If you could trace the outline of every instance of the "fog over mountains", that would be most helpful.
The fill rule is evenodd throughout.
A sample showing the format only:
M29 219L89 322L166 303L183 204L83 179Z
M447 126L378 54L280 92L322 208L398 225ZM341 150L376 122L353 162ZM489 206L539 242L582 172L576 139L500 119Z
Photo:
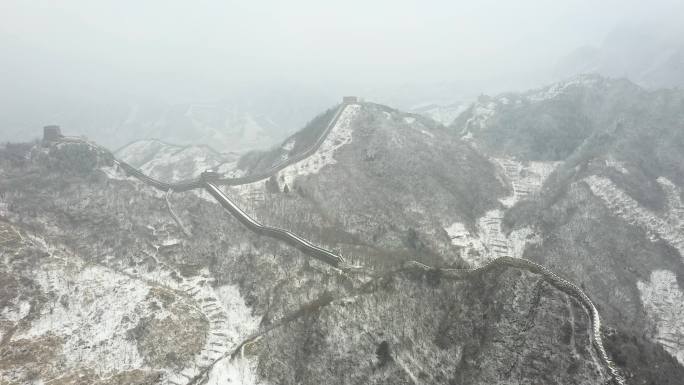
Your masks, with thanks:
M684 83L684 30L681 26L627 25L621 25L610 32L603 42L596 46L587 46L579 48L560 61L557 66L556 73L560 76L567 76L582 73L596 73L613 77L625 77L645 87L653 89L660 88L682 87Z
M8 2L0 4L0 81L0 385L85 384L110 385L529 384L678 385L684 376L684 33L680 21L684 5L674 0L546 3L539 0L425 3L416 1L319 3L312 0L258 3L199 1L191 7L171 1L74 2Z
M682 5L673 0L644 5L636 1L579 2L572 7L555 7L530 0L513 6L489 1L470 4L440 4L429 8L413 1L402 1L390 7L349 2L332 10L306 0L297 6L287 7L269 2L231 9L231 4L206 4L190 11L158 1L143 5L124 2L96 7L84 0L63 4L6 2L0 29L0 45L3 51L0 119L7 140L26 140L35 137L35 128L52 123L60 124L69 132L86 135L114 150L137 139L163 139L174 144L212 144L220 153L270 147L302 127L310 118L346 94L356 94L405 110L424 113L446 124L480 94L530 89L586 72L626 78L646 87L673 87L681 84L682 32L676 15L682 14ZM377 20L383 20L382 34Z

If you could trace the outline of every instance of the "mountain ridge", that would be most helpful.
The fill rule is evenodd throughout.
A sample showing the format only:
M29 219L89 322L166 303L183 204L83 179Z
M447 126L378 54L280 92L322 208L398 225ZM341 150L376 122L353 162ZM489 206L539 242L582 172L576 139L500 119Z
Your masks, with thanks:
M274 176L244 185L220 187L223 194L262 226L285 228L356 265L365 265L380 277L361 284L298 251L246 230L236 219L219 211L209 194L199 191L174 191L161 182L149 185L141 172L113 167L112 156L93 155L74 141L12 158L0 157L6 221L26 240L31 232L51 244L67 245L76 255L97 265L114 266L132 277L162 276L187 282L190 293L232 286L258 319L259 327L196 344L209 347L214 341L220 354L200 350L213 365L203 372L209 382L240 372L252 384L260 378L279 383L362 381L371 382L486 383L535 379L544 382L598 383L609 379L608 372L595 364L591 326L581 302L553 287L539 272L503 267L498 261L523 262L518 257L551 267L588 294L604 319L604 347L630 383L674 383L682 367L677 361L677 318L671 318L681 291L681 257L675 247L678 238L663 232L663 221L646 228L653 214L672 224L682 207L677 172L660 175L669 158L664 150L658 159L636 151L635 140L653 121L620 119L610 114L642 101L664 133L672 132L676 119L660 119L679 103L677 93L640 93L627 85L616 88L628 94L613 93L614 105L586 111L581 98L563 97L568 88L556 87L551 99L581 113L603 111L594 121L623 122L591 133L561 156L537 156L525 142L525 132L502 151L487 153L479 125L465 141L453 133L464 131L369 102L346 111L311 156L281 168ZM175 361L152 354L146 344L155 342L161 350L176 343L146 326L161 323L157 316L196 302L204 309L203 294L186 300L179 292L178 306L131 321L132 354L148 361L164 381L190 381L197 374L184 368L178 373L166 367ZM22 326L47 316L40 306L26 308L19 296L9 294L10 312ZM210 320L209 325L232 324L230 311L218 303L219 313L196 313ZM652 179L665 198L650 197L648 187L637 200L634 187ZM4 265L10 276L36 280L24 266ZM513 130L501 131L515 136L522 125L510 119ZM35 289L51 298L50 290L36 282ZM631 163L629 153L651 162ZM610 92L611 85L594 90L568 92ZM677 140L654 149L677 148ZM42 248L57 256L60 246ZM481 268L465 274L464 266ZM420 264L444 267L440 269L422 268ZM494 108L492 121L502 118ZM58 362L57 354L44 362Z

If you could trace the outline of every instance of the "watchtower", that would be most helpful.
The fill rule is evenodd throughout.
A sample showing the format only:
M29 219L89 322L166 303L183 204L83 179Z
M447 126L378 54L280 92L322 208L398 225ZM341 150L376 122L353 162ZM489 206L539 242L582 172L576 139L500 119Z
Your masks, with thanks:
M49 126L44 126L44 134L43 141L46 142L51 142L56 141L60 138L62 137L61 131L59 126L55 125L47 125Z
M356 96L344 96L343 99L343 103L346 104L350 104L359 103L361 99Z
M221 175L216 171L215 170L207 169L200 174L200 179L204 181L210 182L219 179Z

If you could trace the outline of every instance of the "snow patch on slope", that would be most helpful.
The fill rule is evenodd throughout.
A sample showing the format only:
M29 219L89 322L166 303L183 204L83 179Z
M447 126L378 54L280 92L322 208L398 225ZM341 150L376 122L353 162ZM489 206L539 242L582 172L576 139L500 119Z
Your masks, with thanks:
M423 105L415 106L409 110L410 112L417 113L430 118L445 125L449 125L462 113L467 110L470 104L469 102L459 102L450 104L443 105L432 103L424 103Z
M473 139L473 131L479 131L487 128L491 118L495 116L500 110L511 104L511 98L501 95L494 97L483 97L474 102L470 108L470 116L465 123L462 129L462 134L461 139L469 141ZM516 106L522 103L521 99L516 99ZM458 115L451 120L453 121Z
M294 138L293 138L289 140L281 146L282 149L287 152L291 151L294 147L296 143L296 139Z
M525 199L530 196L539 192L544 182L548 177L562 162L546 162L532 161L520 162L512 159L498 158L491 158L495 163L501 166L504 172L505 177L512 184L513 194L499 200L506 208L511 207L517 202Z
M209 169L217 165L221 161L209 156L206 151L198 147L190 146L178 151L166 151L157 155L151 160L142 165L139 169L144 173L151 176L159 174L161 170L170 167L176 168L180 166L184 168L189 168L192 170L188 175L184 175L182 179L196 177L204 170ZM172 180L178 180L182 176L174 175Z
M601 79L599 77L591 75L581 75L567 81L560 82L533 92L527 95L527 97L530 101L537 102L552 99L564 93L569 89L574 87L593 86L599 83Z
M531 229L527 228L517 230L513 232L507 237L502 230L502 223L504 211L496 209L487 212L478 222L479 237L478 241L482 245L479 251L479 256L472 258L468 262L476 266L480 266L496 258L503 257L508 257L521 258L524 250L527 237L533 233Z
M143 140L132 143L116 152L118 158L141 170L145 174L157 179L169 181L176 181L195 178L202 172L208 169L221 168L224 173L235 167L237 154L231 153L219 153L209 147L200 145L180 146L169 144L156 140Z
M337 163L334 157L335 152L343 146L352 142L352 123L362 105L354 104L352 105L347 105L340 115L336 123L332 128L324 141L315 153L308 157L300 161L286 167L276 174L277 179L287 185L292 187L294 180L298 177L318 173L323 167ZM247 202L251 201L263 199L265 188L264 180L252 183L238 186L231 186L231 189Z
M240 340L244 340L249 335L257 331L259 324L259 318L252 315L249 308L240 294L237 286L227 285L218 288L216 292L223 306L227 311L230 316L230 331L232 335L236 337L233 342L233 347L237 346ZM216 362L209 373L207 385L234 384L252 385L263 384L258 380L257 369L257 362L256 357L246 357L242 354L240 354L232 360L230 356L224 357Z
M424 135L425 135L430 138L433 139L434 139L434 134L431 133L431 132L421 129L420 132Z
M29 314L30 310L30 303L27 301L21 301L16 298L14 298L11 304L6 304L0 313L0 321L5 321L16 322L25 318ZM2 338L0 335L0 341Z
M108 179L117 180L130 180L128 176L127 177L125 173L119 171L117 164L112 166L105 166L100 168L101 171L103 171Z
M470 115L463 128L462 135L462 139L472 139L472 130L476 131L486 129L490 121L495 114L503 109L507 109L516 108L522 105L532 103L536 103L555 98L574 88L587 87L591 87L595 86L603 81L600 77L592 75L581 75L572 79L554 84L550 86L528 92L522 95L510 94L491 97L483 96L470 106Z
M655 242L659 239L663 239L679 251L684 262L684 206L681 200L680 189L667 179L661 176L657 179L666 193L668 208L667 212L662 216L640 206L637 201L620 189L609 178L593 175L583 179L589 186L593 194L602 200L607 207L617 216L632 224L645 229L650 240Z
M496 209L489 211L478 220L477 230L475 234L468 231L462 223L456 222L445 228L453 244L461 249L461 258L473 267L479 267L496 258L503 257L521 258L527 245L540 242L541 238L528 227L514 230L507 236L503 231L501 226L503 215L503 210Z
M470 128L477 128L482 129L486 128L488 122L490 118L494 116L498 105L494 102L483 103L477 102L472 108L472 116L466 121L465 128L465 132L470 133Z
M259 318L252 315L251 310L245 302L239 291L238 287L234 285L225 285L217 288L215 293L224 309L230 317L230 325L227 326L227 329L233 337L234 342L244 339L247 335L251 334L257 330L260 322Z
M259 380L257 373L257 362L255 358L239 356L234 359L228 357L221 360L217 363L209 374L207 385L220 385L229 384L252 385L260 385L266 383Z
M353 130L351 124L362 106L356 104L346 106L337 121L335 125L331 130L327 137L317 151L311 156L285 168L278 175L284 177L285 183L291 186L293 181L296 177L301 176L318 173L323 167L337 163L334 158L334 154L338 149L347 144L351 143Z
M495 209L486 212L484 216L479 219L477 225L477 233L473 234L467 230L463 224L456 222L445 228L453 245L461 248L461 258L471 265L476 267L481 266L496 258L503 257L522 258L526 245L540 242L541 238L529 227L517 229L506 235L502 228L502 222L505 210ZM503 176L513 186L513 193L499 200L505 208L509 208L519 201L539 192L546 179L561 162L520 162L510 159L498 159L494 158L493 161L501 166L504 171Z
M198 275L190 277L184 277L178 280L182 275L166 266L151 272L141 272L130 268L126 269L128 273L138 275L150 284L162 286L183 293L191 298L209 322L209 328L203 348L194 358L194 362L179 371L172 371L168 373L168 382L172 384L181 384L200 374L203 369L211 366L221 360L239 345L242 340L258 329L258 319L252 316L251 310L241 296L237 287L232 285L226 285L215 288L211 285L215 280L206 268L201 270Z
M612 157L608 157L605 161L606 166L615 170L623 174L629 174L629 170L626 167L625 163L620 161L618 161L611 156Z
M173 303L188 304L175 309L188 309L207 320L208 327L198 332L204 347L189 361L183 362L184 368L156 368L167 374L159 380L165 384L183 384L229 354L246 338L258 329L258 318L253 316L236 286L226 285L214 288L214 280L207 269L202 269L196 276L184 277L168 265L158 260L154 252L140 251L156 261L155 269L142 269L113 256L105 256L105 265L92 265L73 255L63 255L60 249L53 247L40 238L30 237L33 243L53 255L41 263L34 274L36 281L49 300L41 309L41 313L27 325L27 329L19 330L12 336L13 340L30 339L53 334L64 340L58 364L70 370L89 369L101 377L132 369L149 369L137 340L129 334L144 318L160 320L169 319L178 327L182 327L182 315L164 306L151 306L158 302L154 293L164 292L176 298ZM6 320L18 320L25 317L30 305L19 300L16 306L3 308L2 318ZM176 340L170 343L184 343Z
M651 273L649 282L637 282L637 286L641 294L641 298L648 315L654 322L656 329L655 334L652 338L659 343L684 366L684 321L684 295L677 282L677 277L673 272L666 270L656 270Z
M471 236L469 232L461 222L456 222L445 228L445 229L452 243L453 244L460 247L467 247L469 244Z
M135 167L139 167L148 161L155 154L161 151L165 147L170 147L159 141L155 140L141 140L129 144L122 148L116 151L116 156ZM177 150L176 146L173 146L173 150Z
M164 198L166 193L160 190L150 186L138 179L134 177L128 175L116 164L112 166L106 166L100 167L100 171L102 171L108 179L114 180L127 181L136 186L136 190L147 195L159 198Z
M54 294L58 300L43 307L39 318L35 319L28 330L13 336L14 339L38 337L52 332L64 338L63 353L70 368L87 366L99 374L133 369L143 367L143 361L138 352L135 342L127 338L127 331L136 324L141 315L135 311L138 304L144 300L149 290L144 283L100 266L85 266L80 263L64 265L58 263L41 265L35 276L43 291Z

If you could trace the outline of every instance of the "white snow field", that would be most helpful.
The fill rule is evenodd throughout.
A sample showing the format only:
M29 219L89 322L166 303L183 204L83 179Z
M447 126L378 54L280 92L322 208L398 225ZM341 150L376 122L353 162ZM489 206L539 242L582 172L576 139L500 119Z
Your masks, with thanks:
M656 179L666 193L667 201L667 212L663 215L657 214L639 205L637 201L620 189L609 178L593 175L583 179L589 186L593 194L601 199L604 203L615 215L624 219L628 222L645 229L649 237L653 242L662 239L678 250L684 261L684 208L680 196L680 189L667 179L663 177Z
M678 284L676 275L672 272L667 270L656 270L651 272L650 280L646 282L638 282L637 284L645 310L656 326L655 335L651 337L659 343L682 364L684 364L684 321L684 294Z
M298 177L318 173L323 167L337 163L334 157L335 152L345 145L351 143L353 130L352 127L352 122L360 110L361 106L357 104L352 104L346 106L340 115L336 123L332 128L324 141L314 154L300 161L287 166L276 174L276 178L291 187L294 180ZM265 189L264 180L252 183L238 186L230 186L231 192L245 202L259 200L263 200L263 196Z
M507 236L502 229L502 222L505 209L512 207L516 203L538 193L546 179L558 166L561 162L521 162L511 159L492 158L493 162L502 168L501 177L512 186L512 195L499 199L504 209L495 209L487 211L478 221L476 233L469 232L462 223L456 222L444 228L454 245L461 247L461 258L474 267L479 267L498 257L508 257L521 258L527 245L540 242L540 239L531 228L516 229Z

